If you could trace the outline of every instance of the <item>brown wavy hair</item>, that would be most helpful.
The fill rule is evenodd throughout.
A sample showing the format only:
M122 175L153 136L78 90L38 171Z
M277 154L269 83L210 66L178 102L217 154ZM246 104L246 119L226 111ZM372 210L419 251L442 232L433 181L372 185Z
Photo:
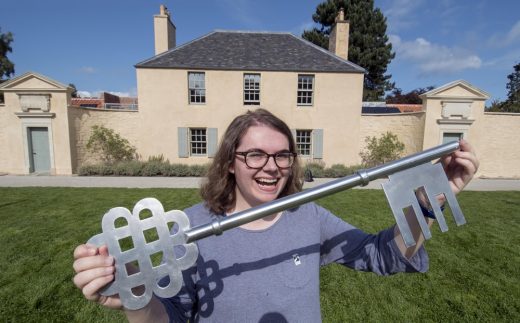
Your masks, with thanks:
M285 135L289 142L289 150L296 153L296 145L292 133L286 123L265 109L258 109L253 111L249 111L235 118L228 127L223 137L213 161L209 168L206 180L202 184L200 193L206 204L209 209L217 214L221 214L229 211L234 207L236 200L235 188L236 184L235 175L229 172L230 167L234 161L236 149L245 133L251 126L260 125L265 125ZM301 191L303 183L302 178L302 170L297 156L291 168L291 172L285 186L278 197L283 197Z

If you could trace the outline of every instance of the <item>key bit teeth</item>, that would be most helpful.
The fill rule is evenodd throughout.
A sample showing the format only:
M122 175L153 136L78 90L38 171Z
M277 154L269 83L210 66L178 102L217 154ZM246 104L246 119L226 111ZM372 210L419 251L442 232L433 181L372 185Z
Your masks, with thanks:
M442 233L448 230L445 218L438 204L436 197L443 194L452 211L455 220L458 225L464 224L465 220L459 205L450 186L441 164L435 164L427 163L390 175L387 182L382 184L386 196L404 240L406 246L411 248L415 243L403 210L412 207L425 239L431 239L431 233L424 219L416 194L417 189L423 188L429 203L433 206L433 210Z

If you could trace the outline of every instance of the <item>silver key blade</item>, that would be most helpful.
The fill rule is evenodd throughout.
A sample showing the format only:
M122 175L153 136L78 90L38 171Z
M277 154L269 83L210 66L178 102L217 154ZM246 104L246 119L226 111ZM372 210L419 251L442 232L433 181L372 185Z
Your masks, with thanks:
M457 200L451 189L448 179L440 163L433 164L427 163L389 175L389 181L382 184L385 193L403 238L405 244L408 248L416 244L406 219L404 210L411 207L413 209L425 239L431 239L431 233L425 220L416 196L416 190L423 188L429 202L433 209L437 221L442 232L448 231L448 228L445 219L435 197L443 193L451 210L457 225L461 225L466 222Z

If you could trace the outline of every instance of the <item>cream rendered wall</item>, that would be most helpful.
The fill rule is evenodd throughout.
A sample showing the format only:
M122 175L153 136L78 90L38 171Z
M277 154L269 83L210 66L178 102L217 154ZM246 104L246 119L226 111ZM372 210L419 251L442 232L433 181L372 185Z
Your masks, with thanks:
M474 136L478 138L475 142L478 157L480 161L478 176L492 178L500 177L507 178L520 178L520 145L518 142L518 137L520 126L520 113L484 113L478 128L478 133Z
M61 174L65 175L72 174L71 146L68 119L68 109L70 102L70 94L65 93L61 93L58 95L53 95L51 98L51 112L56 112L56 117L51 119L53 131L53 139L54 154L55 174L59 175Z
M405 145L405 149L403 153L403 157L407 155L422 151L424 122L425 120L425 112L415 112L413 113L385 114L363 114L361 118L360 134L360 150L362 151L366 146L365 137L379 137L387 132L391 132L396 135L401 142Z
M13 168L16 168L16 161L12 160L19 160L19 165L23 165L24 162L23 157L23 151L18 148L23 146L21 140L20 127L13 126L13 122L19 122L11 117L15 115L11 108L12 104L11 105L13 94L9 93L4 93L4 104L0 105L0 149L3 153L0 156L0 172L12 173ZM20 166L17 173L22 173L24 168ZM17 146L15 141L20 142Z
M463 124L443 125L441 126L438 121L441 117L442 109L442 104L445 100L451 102L457 99L441 98L431 98L427 100L426 119L424 133L424 149L430 148L434 146L442 143L442 126L447 127L449 131L458 132L465 132L467 131L465 139L472 141L478 141L479 133L479 125L482 121L482 117L484 109L485 102L481 100L477 101L471 98L471 112L468 121L468 126L464 126Z
M2 149L6 152L1 159L2 171L15 174L29 174L29 169L27 131L27 127L34 126L47 126L50 135L49 142L51 165L50 173L59 175L72 173L70 150L70 143L67 112L69 94L66 87L58 85L47 79L29 74L20 78L20 80L4 88L5 105L2 117L5 126L2 130L4 141ZM20 104L19 94L41 94L50 95L50 109L47 114L41 111L35 111L23 112ZM50 117L49 113L54 115Z
M205 71L206 104L188 104L188 70L162 69L149 69L137 68L137 76L139 109L141 117L142 135L138 150L144 156L162 154L171 161L189 164L199 164L209 162L210 158L202 157L178 158L177 127L199 127L218 128L219 141L233 118L249 109L264 108L271 111L288 123L292 129L324 129L323 160L328 164L340 163L349 164L357 162L359 127L363 74L315 73L314 106L297 107L297 78L299 73L293 72L223 71ZM243 73L261 73L260 106L244 106L243 101Z
M3 130L7 129L7 109L4 103L0 103L0 151L6 152L7 150L7 142L8 138L6 132ZM4 173L6 169L7 156L6 155L8 154L2 153L4 154L0 154L0 174Z
M455 85L444 90L443 89L431 95L427 95L423 100L424 109L426 113L423 148L427 149L442 143L442 127L451 128L455 132L461 132L467 127L466 139L469 141L478 141L479 137L479 125L482 121L482 117L487 97L479 93L472 89L456 83ZM461 120L460 124L446 125L441 125L438 120L442 119L442 106L443 102L471 102L470 114L466 121Z

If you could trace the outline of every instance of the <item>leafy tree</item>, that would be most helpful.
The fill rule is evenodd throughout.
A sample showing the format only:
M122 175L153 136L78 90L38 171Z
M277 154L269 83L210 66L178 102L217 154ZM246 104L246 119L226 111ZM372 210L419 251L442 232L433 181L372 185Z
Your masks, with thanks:
M349 20L350 25L349 46L349 60L365 68L367 72L364 81L363 101L375 101L380 100L384 97L384 93L394 88L394 83L390 82L391 76L386 74L388 65L395 56L386 34L386 19L380 10L374 7L374 0L327 0L317 6L316 11L312 17L315 22L321 24L321 28L315 28L303 32L302 37L310 42L327 49L330 32L340 8L345 8L345 19Z
M3 34L0 27L0 81L4 76L7 78L14 74L15 70L14 69L14 65L7 57L8 53L12 52L11 42L13 41L13 37L12 33L8 32Z
M303 31L302 36L302 38L307 40L314 44L319 46L327 50L328 50L329 41L329 37L326 33L326 30L325 32L315 27L312 29ZM324 29L323 27L320 29ZM330 29L328 32L330 33Z
M4 104L5 102L4 93L0 93L0 104ZM0 79L0 84L4 82L5 81Z
M362 159L362 162L365 167L371 167L385 163L400 158L403 152L405 147L403 143L399 141L398 136L390 132L387 132L378 138L376 137L366 137L365 141L367 145L365 149L359 154Z
M69 83L69 86L73 89L71 95L72 98L77 98L78 96L77 90L76 86L72 83Z
M391 93L387 95L385 99L386 103L403 104L421 104L422 102L420 95L429 91L433 89L433 86L429 86L425 88L418 88L406 93L402 93L402 89L398 88L394 88Z
M105 163L112 164L115 162L132 160L136 158L136 148L130 144L128 140L122 137L112 129L107 128L103 126L95 125L92 128L92 133L88 141L86 146L89 151L93 153L99 153L101 158Z
M520 62L513 67L514 71L510 74L507 77L509 81L506 86L508 90L508 99L502 102L497 100L495 100L492 102L490 107L487 107L487 110L493 112L509 112L520 113Z
M490 106L485 108L487 109L487 110L492 112L496 112L500 111L501 106L503 103L503 102L497 99L493 99Z
M513 104L518 105L520 104L520 62L513 67L514 71L506 77L510 80L506 86L508 90L508 101Z
M514 104L507 100L502 102L496 100L492 102L491 106L487 108L487 111L492 112L505 112L520 113L520 104Z

